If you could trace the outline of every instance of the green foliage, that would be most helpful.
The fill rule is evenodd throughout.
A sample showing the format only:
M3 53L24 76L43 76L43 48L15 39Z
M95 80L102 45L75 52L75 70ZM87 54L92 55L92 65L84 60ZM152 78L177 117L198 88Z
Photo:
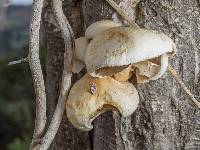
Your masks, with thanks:
M27 56L28 49L26 45L21 51L16 51L18 52L11 55L0 59L0 115L1 113L0 122L0 138L1 136L0 145L0 149L13 150L23 150L28 149L32 135L35 115L34 110L35 99L33 85L30 70L28 64L19 64L12 66L7 66L8 62L20 59ZM41 48L40 52L43 69L44 71L45 57L45 53L44 48Z
M19 148L22 150L28 149L28 144L30 144L30 140L29 139L31 138L33 125L34 124L33 120L33 116L32 111L33 113L33 108L30 103L30 101L21 101L12 103L5 102L1 102L2 105L0 107L0 113L2 117L0 118L0 122L2 122L0 131L1 135L3 138L1 145L1 147L5 147L5 143L7 143L6 148L11 150L12 149L14 150Z
M31 140L30 136L27 135L22 138L24 139L16 138L14 139L13 142L6 146L6 149L9 150L27 150L29 147Z

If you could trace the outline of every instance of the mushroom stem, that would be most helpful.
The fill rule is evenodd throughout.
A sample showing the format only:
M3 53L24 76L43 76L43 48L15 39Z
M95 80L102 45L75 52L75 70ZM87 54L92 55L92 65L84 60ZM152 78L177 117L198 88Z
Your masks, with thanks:
M170 64L169 63L168 70L174 78L175 79L177 83L179 83L180 86L186 93L196 105L199 109L200 107L200 102L197 101L194 96L186 86L182 80L180 78L178 74Z
M176 81L177 81L178 84L179 82L180 87L186 92L191 99L197 106L200 110L200 102L197 101L194 96L186 86L180 78L178 74L170 64L169 63L168 70ZM135 21L130 18L125 12L125 11L120 8L113 0L106 0L116 11L116 12L129 22L130 25L134 27L140 28L135 22Z

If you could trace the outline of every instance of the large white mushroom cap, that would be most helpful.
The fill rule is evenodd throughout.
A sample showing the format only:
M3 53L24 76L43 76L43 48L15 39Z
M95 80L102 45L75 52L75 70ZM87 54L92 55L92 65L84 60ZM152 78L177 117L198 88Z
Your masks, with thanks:
M81 37L76 39L75 42L75 53L72 70L73 73L78 73L84 68L85 64L85 56L87 47L90 40L91 39L102 32L103 32L109 29L120 26L122 24L113 21L111 20L100 20L102 21L98 21L92 24L87 28L85 33L85 37Z
M75 83L70 92L68 98L66 105L67 116L70 122L77 128L86 131L92 129L92 122L97 116L106 111L111 111L115 110L120 112L122 116L126 117L132 114L136 109L139 103L139 98L138 93L134 86L130 83L126 82L120 82L110 77L104 78L96 78L89 76L87 73L85 76Z
M99 34L109 29L116 27L121 26L121 24L113 21L111 20L100 20L102 21L98 21L92 24L87 28L85 33L85 37L91 39L98 35Z
M131 65L144 61L160 57L163 58L160 60L168 63L168 59L162 59L167 58L163 56L163 54L167 54L172 53L177 49L172 39L163 33L157 31L142 29L137 29L130 27L123 27L121 26L107 30L101 33L95 37L93 39L89 44L87 48L85 60L87 70L89 74L95 77L100 77L111 76L121 71ZM162 64L166 64L165 62L159 62ZM160 70L158 74L161 74ZM163 69L161 73L163 74Z

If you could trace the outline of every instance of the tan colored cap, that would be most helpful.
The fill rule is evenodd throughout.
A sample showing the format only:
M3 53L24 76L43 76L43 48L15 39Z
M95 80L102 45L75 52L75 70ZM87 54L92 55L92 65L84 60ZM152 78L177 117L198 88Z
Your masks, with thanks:
M130 83L126 82L120 82L110 77L104 78L95 78L90 76L87 74L77 82L75 84L72 88L69 94L66 106L67 116L69 120L76 128L87 131L92 129L92 121L98 116L106 111L111 111L116 110L120 112L122 116L126 117L130 115L135 111L137 107L139 102L139 98L138 93L134 86Z

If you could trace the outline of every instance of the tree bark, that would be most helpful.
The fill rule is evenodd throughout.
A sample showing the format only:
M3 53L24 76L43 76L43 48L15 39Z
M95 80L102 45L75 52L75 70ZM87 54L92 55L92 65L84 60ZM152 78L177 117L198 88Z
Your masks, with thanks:
M81 132L75 129L67 122L65 117L54 143L53 149L72 149L76 150L83 149L106 150L114 150L153 149L157 150L194 149L200 149L200 112L192 103L184 92L180 88L171 75L167 73L161 79L144 84L137 85L140 97L140 104L137 110L131 117L121 118L118 113L114 113L108 112L98 117L94 122L94 128L93 135L86 132ZM182 77L182 79L198 100L200 88L199 84L200 80L199 76L200 34L200 21L199 17L200 9L200 2L197 0L164 0L136 0L136 4L134 0L115 0L136 22L140 27L162 31L174 39L178 49L177 55L173 59L172 64ZM59 84L59 80L61 76L62 68L64 44L60 34L55 25L52 21L53 17L48 4L43 14L44 32L47 51L47 92L50 111L54 110L58 95ZM83 0L83 2L75 0L69 2L65 2L65 9L66 15L72 25L76 38L83 34L83 30L92 23L104 19L111 19L125 23L115 12L104 0Z
M50 1L45 1L45 7L43 13L43 20L44 40L45 46L47 50L46 55L46 90L47 94L48 112L48 118L52 118L57 102L59 94L59 88L61 80L63 67L63 59L65 46L64 45L64 41L61 35L61 33L55 20ZM82 132L74 128L67 120L66 114L64 115L63 120L54 141L51 147L56 150L56 149L61 150L67 149L74 150L89 150L90 148L89 134L86 132ZM65 12L66 16L70 23L74 31L75 36L78 37L82 34L80 11L81 1L63 1L64 5L63 8Z

